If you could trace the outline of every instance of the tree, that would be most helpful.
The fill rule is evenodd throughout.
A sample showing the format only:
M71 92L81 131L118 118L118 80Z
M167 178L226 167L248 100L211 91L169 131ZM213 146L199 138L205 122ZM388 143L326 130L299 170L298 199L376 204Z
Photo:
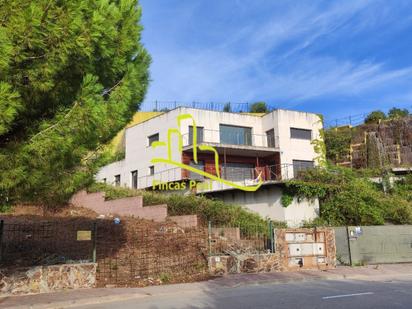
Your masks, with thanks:
M377 111L373 111L369 114L367 116L365 119L365 123L369 124L374 123L378 123L382 120L386 119L386 117L385 113L379 110L375 110Z
M265 102L256 102L251 105L250 110L251 113L267 113L269 111L267 106Z
M225 112L231 112L231 106L230 102L229 102L225 104L223 110Z
M56 203L64 201L76 190L92 179L93 172L108 159L102 150L107 142L129 121L143 99L148 85L150 57L140 42L141 27L139 23L141 15L137 0L101 0L91 1L83 0L61 1L38 0L34 1L18 0L0 1L0 51L0 143L0 198L15 201L33 201L43 203Z
M388 113L388 118L393 119L405 117L409 115L409 113L408 109L401 109L397 108L393 107L395 108L390 109Z

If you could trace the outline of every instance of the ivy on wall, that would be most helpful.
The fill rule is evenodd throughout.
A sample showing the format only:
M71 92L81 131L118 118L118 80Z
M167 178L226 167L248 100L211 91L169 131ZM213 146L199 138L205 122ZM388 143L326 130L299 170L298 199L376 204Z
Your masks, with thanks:
M311 141L311 143L314 148L314 152L318 155L314 158L318 166L320 166L324 167L326 164L326 150L325 137L325 133L324 129L319 129L319 136L318 138ZM319 114L319 116L318 114L319 120L316 122L323 124L323 116Z

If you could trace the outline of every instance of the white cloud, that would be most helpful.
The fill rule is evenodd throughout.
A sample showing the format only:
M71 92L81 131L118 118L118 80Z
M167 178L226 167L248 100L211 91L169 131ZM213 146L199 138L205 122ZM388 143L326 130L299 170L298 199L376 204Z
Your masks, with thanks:
M371 5L369 1L346 1L325 8L306 4L294 5L283 11L273 10L273 14L263 19L252 19L229 29L222 29L224 39L219 44L210 46L205 43L188 47L174 44L163 46L158 41L154 45L148 44L153 57L152 74L153 82L146 100L219 101L248 101L260 99L284 102L289 107L313 98L336 95L343 96L358 95L371 90L384 88L400 82L412 84L412 67L388 70L384 63L372 61L333 58L333 54L316 54L306 53L307 49L342 31L349 35L351 31L358 32L357 23L352 23L353 16L362 15L361 28L370 27L375 17L368 13ZM184 24L177 29L184 32ZM203 33L191 33L200 37ZM242 2L238 0L238 5L242 7Z

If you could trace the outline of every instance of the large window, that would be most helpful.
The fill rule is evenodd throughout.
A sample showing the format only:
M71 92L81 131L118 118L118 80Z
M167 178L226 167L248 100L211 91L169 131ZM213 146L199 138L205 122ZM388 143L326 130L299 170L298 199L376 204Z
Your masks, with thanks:
M115 186L120 186L121 180L121 178L120 173L119 175L115 175L114 178Z
M138 172L139 171L135 170L131 172L132 187L133 189L137 189L138 187Z
M253 164L241 163L227 163L224 167L224 178L233 181L240 181L253 179L255 178L254 173L254 166Z
M203 142L203 127L196 127L197 137L197 143L199 143ZM188 140L189 145L192 145L193 143L193 126L189 126L189 142Z
M298 177L299 175L299 174L308 169L314 168L314 163L313 161L299 160L293 160L293 165L294 177Z
M291 138L299 139L310 140L312 139L312 131L307 129L291 128L290 127L290 132Z
M148 144L149 148L151 146L153 142L158 141L159 141L159 134L157 133L148 137Z
M252 145L252 132L251 128L247 127L234 126L228 125L222 125L221 123L220 128L220 143L224 144L241 145Z
M270 147L275 148L276 146L275 138L275 134L274 129L273 129L266 131L267 143L267 147Z

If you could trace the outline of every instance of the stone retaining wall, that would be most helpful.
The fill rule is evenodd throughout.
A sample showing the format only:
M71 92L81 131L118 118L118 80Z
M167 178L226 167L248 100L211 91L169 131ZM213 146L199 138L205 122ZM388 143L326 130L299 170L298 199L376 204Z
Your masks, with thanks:
M269 253L267 254L254 254L234 256L212 256L208 258L209 268L210 274L216 276L239 273L248 273L269 272L282 271L284 270L280 262L280 258L279 254L275 253Z
M4 269L0 269L0 296L40 293L45 293L70 289L91 288L95 286L96 282L96 273L97 263L83 263L81 264L68 264L45 266L38 266L27 268Z

